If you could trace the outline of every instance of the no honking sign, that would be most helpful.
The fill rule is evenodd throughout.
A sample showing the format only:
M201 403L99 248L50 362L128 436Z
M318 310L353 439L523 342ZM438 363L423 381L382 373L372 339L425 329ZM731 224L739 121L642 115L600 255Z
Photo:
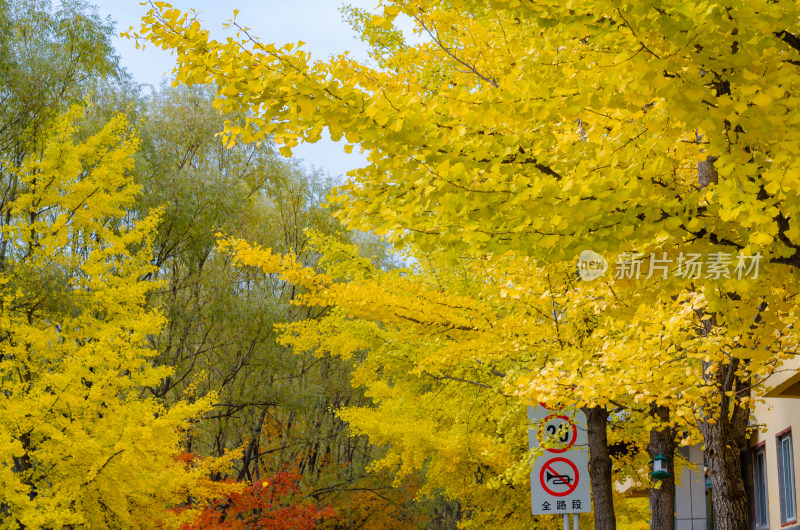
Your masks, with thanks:
M533 515L551 514L582 513L591 512L591 491L588 470L589 459L585 415L580 411L551 410L540 405L528 408L528 417L530 421L529 436L529 449L545 447L544 453L531 464L531 494Z
M580 482L580 474L576 466L572 461L559 457L547 460L543 465L540 472L539 481L543 489L549 494L558 497L564 497L573 493Z

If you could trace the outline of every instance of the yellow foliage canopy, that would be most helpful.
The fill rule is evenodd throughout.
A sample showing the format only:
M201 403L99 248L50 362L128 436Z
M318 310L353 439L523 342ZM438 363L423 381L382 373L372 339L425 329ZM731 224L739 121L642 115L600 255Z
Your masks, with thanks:
M182 401L168 409L147 391L170 372L167 368L153 366L149 339L160 330L164 317L146 306L145 295L154 285L142 279L152 270L148 245L156 220L154 215L134 224L124 217L138 190L129 176L137 141L122 117L115 118L98 132L81 141L81 109L76 109L53 125L44 153L20 167L3 168L21 189L20 196L5 208L9 221L2 229L3 266L0 275L0 411L0 492L3 528L58 528L65 526L92 528L154 528L178 523L177 508L190 493L201 498L214 493L215 486L203 483L204 468L189 470L173 457L179 452L182 433L209 405L208 400Z
M431 483L482 506L498 506L496 514L524 512L522 488L500 490L488 504L486 490L469 483L469 467L481 461L493 471L492 485L525 480L523 403L537 400L602 405L617 402L632 412L669 401L676 422L691 432L689 418L699 406L709 421L748 403L750 386L735 400L713 374L720 365L736 366L736 380L754 383L774 370L785 353L797 350L794 301L800 267L800 173L797 169L800 110L800 3L763 1L595 1L557 4L543 0L414 0L383 2L383 14L362 22L362 36L376 48L377 68L342 57L314 63L302 49L257 42L243 28L228 42L213 41L193 16L157 2L136 36L177 51L176 83L215 83L220 109L245 111L246 119L227 125L227 143L274 138L287 154L300 141L317 141L323 128L370 154L368 166L355 171L331 202L348 228L372 229L394 241L444 256L418 275L383 274L351 276L347 285L295 269L294 265L241 247L242 262L294 274L309 290L301 302L337 307L327 319L287 329L286 340L296 348L363 357L355 382L366 385L378 408L344 413L355 428L393 446L386 465L428 467ZM729 253L762 260L760 275L747 279L708 276L574 285L575 258L587 247L610 258L627 254ZM393 20L402 14L413 19L423 40L414 46L398 41Z

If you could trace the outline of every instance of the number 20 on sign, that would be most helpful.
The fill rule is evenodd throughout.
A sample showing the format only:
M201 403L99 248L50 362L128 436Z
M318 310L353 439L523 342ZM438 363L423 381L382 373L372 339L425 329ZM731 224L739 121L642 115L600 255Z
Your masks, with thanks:
M532 450L542 446L546 447L543 454L532 463L531 474L532 515L579 513L591 512L591 493L588 466L589 459L585 415L579 410L575 411L555 410L539 405L535 407L528 407L528 417L531 423L529 431L529 448Z

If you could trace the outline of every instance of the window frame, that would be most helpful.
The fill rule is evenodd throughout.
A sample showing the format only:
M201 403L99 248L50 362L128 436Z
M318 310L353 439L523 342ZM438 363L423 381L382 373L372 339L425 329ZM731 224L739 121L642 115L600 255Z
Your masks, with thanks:
M796 490L793 448L793 439L790 427L776 434L776 456L778 471L778 480L779 498L781 518L781 525L786 526L797 522L797 513ZM790 468L787 473L785 467L787 456ZM787 513L789 508L791 508L791 513Z
M766 447L765 441L752 448L753 491L754 511L754 530L769 530L769 494L767 470ZM761 507L766 517L766 522L762 525L759 519ZM762 501L759 497L759 485L763 493L763 506L761 506ZM759 476L759 457L763 458L762 459Z

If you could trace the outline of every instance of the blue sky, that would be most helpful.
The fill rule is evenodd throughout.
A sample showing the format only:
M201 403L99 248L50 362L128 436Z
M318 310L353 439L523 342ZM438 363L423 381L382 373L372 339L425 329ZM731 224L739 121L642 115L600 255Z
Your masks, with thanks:
M193 8L199 12L204 25L215 37L222 38L225 34L223 23L232 18L234 8L239 11L237 21L251 29L251 33L262 41L281 44L303 40L305 44L304 49L320 60L347 51L357 60L367 60L366 49L338 11L343 3L373 11L378 0L277 0L233 0L229 2L206 0L173 0L171 5L182 10ZM136 50L133 41L117 37L114 44L123 64L138 82L158 86L164 76L168 76L174 65L174 59L169 52L150 46L143 50ZM365 157L357 152L349 155L342 150L342 145L323 139L315 144L301 145L294 149L294 156L303 159L308 166L315 166L335 176L344 175L348 170L364 165ZM109 16L116 23L117 31L125 31L131 26L138 27L139 21L148 9L137 0L88 0L97 7L102 18Z

